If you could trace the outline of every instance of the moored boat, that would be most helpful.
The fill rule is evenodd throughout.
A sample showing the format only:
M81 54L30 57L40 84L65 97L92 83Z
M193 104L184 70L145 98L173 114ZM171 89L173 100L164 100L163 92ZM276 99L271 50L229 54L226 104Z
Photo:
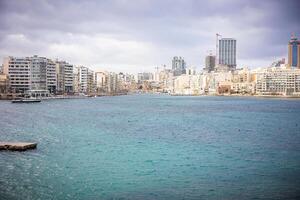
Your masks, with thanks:
M41 102L41 100L39 99L17 99L10 101L13 103L34 103Z

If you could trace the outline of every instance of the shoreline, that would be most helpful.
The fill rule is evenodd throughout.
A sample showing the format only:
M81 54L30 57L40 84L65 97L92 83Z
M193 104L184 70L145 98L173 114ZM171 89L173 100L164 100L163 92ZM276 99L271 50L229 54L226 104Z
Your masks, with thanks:
M40 97L36 99L45 100L49 100L66 99L85 99L99 97L116 96L129 95L126 93L119 93L117 94L96 95L59 95L47 97ZM23 97L14 95L10 96L1 96L1 93L0 95L0 102L1 100L6 101L4 100L9 101L17 99L21 99L25 97Z
M300 100L300 96L295 96L275 95L234 95L236 94L230 95L224 95L212 94L198 95L178 94L157 93L152 93L150 92L146 94L159 95L163 94L171 96L175 96L198 97L248 97L252 98L271 99L295 99ZM84 99L100 97L122 96L125 95L141 95L138 93L130 93L126 94L120 94L100 95L80 96L75 95L61 96L55 96L38 98L38 99L45 100L51 100L70 99ZM2 98L0 95L0 101L10 101L12 100L17 99L20 97L14 98L10 98L12 97L6 98Z
M243 95L237 94L227 95L211 94L197 95L193 95L177 94L168 94L171 96L201 96L218 97L245 97L262 98L267 98L282 99L280 98L285 99L300 99L300 96L294 96L278 95Z

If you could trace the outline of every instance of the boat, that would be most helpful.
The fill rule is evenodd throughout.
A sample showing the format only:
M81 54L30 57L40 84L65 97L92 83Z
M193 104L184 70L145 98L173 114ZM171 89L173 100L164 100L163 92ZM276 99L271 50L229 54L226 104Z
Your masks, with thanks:
M39 99L15 99L10 102L15 103L37 103L42 101Z

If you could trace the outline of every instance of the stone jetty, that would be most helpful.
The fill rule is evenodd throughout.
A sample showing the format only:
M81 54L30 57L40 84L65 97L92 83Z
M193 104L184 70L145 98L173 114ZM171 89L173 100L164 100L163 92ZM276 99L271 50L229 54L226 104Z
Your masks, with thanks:
M35 149L37 147L37 143L20 142L0 142L0 150L4 150L17 151L25 151L31 149Z

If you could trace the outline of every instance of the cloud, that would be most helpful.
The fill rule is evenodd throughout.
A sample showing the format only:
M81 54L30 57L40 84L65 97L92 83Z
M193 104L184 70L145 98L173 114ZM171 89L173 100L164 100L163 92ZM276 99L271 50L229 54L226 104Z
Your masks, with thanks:
M292 32L300 33L299 19L300 15L298 11L299 3L293 0L287 1L271 0L261 1L215 0L206 2L193 0L179 0L171 1L145 0L133 1L126 0L100 1L66 0L68 1L32 0L23 1L13 0L1 0L0 5L0 58L10 55L19 56L29 56L35 54L52 58L64 59L71 63L85 65L95 69L101 67L113 71L128 71L132 72L152 70L157 66L164 64L170 66L172 57L176 55L185 57L187 64L202 68L204 64L204 59L209 50L215 51L215 34L219 33L226 37L232 37L237 39L238 48L238 64L252 67L265 65L287 54L287 43Z

